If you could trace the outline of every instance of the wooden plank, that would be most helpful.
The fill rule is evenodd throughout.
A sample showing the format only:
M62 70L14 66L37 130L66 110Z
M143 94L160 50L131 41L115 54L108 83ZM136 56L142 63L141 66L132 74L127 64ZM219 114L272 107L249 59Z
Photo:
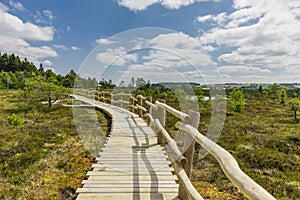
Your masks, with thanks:
M119 158L117 159L98 159L96 164L125 164L142 163L148 163L167 164L169 165L172 164L171 162L166 160L167 159L156 158L148 159L145 161L144 159L138 158L140 159L124 158Z
M168 192L166 193L177 192L178 190L178 188L170 187L172 188L78 188L76 191L76 193L136 193L161 193Z
M108 136L100 154L96 159L97 163L92 166L93 170L88 172L89 179L82 181L83 187L77 190L78 195L77 199L103 199L107 200L124 199L149 199L153 200L174 199L177 195L178 187L177 178L173 173L174 169L168 165L171 164L163 148L157 145L157 140L156 133L137 115L121 108L80 97L83 101L104 110L110 114L112 118L112 127L110 136Z
M80 200L93 200L97 199L104 200L120 200L124 199L129 200L168 200L175 199L177 195L177 193L162 193L164 194L159 193L155 194L139 193L115 193L111 194L105 193L82 193L78 195L77 199Z
M150 172L167 171L172 172L170 171L175 171L168 168L155 168L151 169L145 168L116 168L104 167L100 167L98 168L94 168L93 171L101 171L105 172L103 171L109 172L113 171L133 173L148 174Z
M80 183L83 184L116 184L114 183L119 184L149 184L153 183L162 184L174 184L178 185L175 180L168 181L170 180L134 180L128 181L130 180L125 180L121 179L123 180L104 180L106 181L100 180L84 180Z
M112 164L107 163L103 164L104 163L100 163L98 164L94 164L93 163L92 168L100 168L104 167L120 169L139 169L161 169L166 168L170 169L169 165L164 163L160 164L161 163L131 163L126 165L124 164L121 165L117 163L118 164L110 163Z
M125 171L127 172L111 171L91 171L87 172L87 175L90 176L104 176L102 175L109 176L120 176L120 179L123 179L123 176L136 176L134 177L141 175L153 175L154 178L157 175L167 176L168 175L172 176L173 175L172 171L168 170L169 171L156 171L154 172L148 171L144 173L138 172L133 172Z
M150 175L146 175L142 174L137 177L135 177L131 175L125 176L125 175L121 177L128 181L138 180L142 181L147 180L153 180L154 177ZM99 176L91 176L87 179L90 180L102 180L107 181L112 180L120 180L120 176L110 176L103 175ZM171 176L161 176L155 177L155 180L161 181L162 180L174 181L178 180L177 177L178 176L173 175Z
M116 152L112 153L106 152L101 152L100 157L101 158L141 158L139 159L148 158L161 158L162 156L156 153L140 153L140 152L132 154L127 153L123 152L118 152L120 153ZM167 158L166 156L165 158Z
M92 183L90 184L84 184L83 188L177 188L178 190L179 185L173 184L165 184L151 183L143 184L139 183L129 184L98 184Z

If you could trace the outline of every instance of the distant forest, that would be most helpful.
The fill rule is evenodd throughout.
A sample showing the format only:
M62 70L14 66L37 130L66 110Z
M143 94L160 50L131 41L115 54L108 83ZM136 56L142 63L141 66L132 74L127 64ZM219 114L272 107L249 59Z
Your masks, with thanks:
M0 51L0 89L24 89L26 85L26 80L37 78L42 79L48 82L54 83L54 84L68 88L72 88L76 78L76 83L79 87L90 88L95 88L98 84L95 78L93 79L89 78L87 79L81 78L76 74L74 70L70 70L70 72L64 76L59 74L54 73L51 69L45 69L41 63L38 68L31 62L26 59L22 60L18 56L14 54L2 53Z

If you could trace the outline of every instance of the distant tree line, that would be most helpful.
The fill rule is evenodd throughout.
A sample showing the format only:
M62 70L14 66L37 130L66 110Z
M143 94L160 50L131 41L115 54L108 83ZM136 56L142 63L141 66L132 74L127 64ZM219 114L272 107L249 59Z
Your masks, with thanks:
M41 63L38 68L31 62L29 62L26 58L23 60L13 54L10 55L6 53L0 53L0 89L21 89L24 94L25 100L31 105L37 106L41 101L46 101L50 109L52 105L55 102L66 93L70 92L69 88L73 88L75 80L79 87L90 88L95 88L98 84L95 78L94 79L88 78L87 79L79 77L74 70L70 70L69 74L64 75L56 74L50 69L45 69Z

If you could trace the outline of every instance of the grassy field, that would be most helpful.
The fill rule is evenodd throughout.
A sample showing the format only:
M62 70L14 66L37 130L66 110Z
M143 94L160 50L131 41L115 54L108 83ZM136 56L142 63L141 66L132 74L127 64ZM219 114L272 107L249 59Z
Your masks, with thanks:
M16 91L0 91L0 175L0 199L71 199L75 197L75 191L85 177L86 173L90 168L94 158L84 147L77 134L73 120L72 109L56 105L50 110L43 108L33 109L26 106ZM293 114L288 107L277 103L268 98L260 97L248 97L246 107L243 113L235 113L228 107L224 128L220 137L218 143L235 157L240 165L241 169L278 199L284 200L293 199L300 199L300 158L300 124L293 122ZM213 157L208 155L201 159L197 153L201 147L197 145L196 150L192 180L197 189L205 199L246 199L228 180ZM200 131L205 133L210 123L210 102L201 103L201 116ZM23 121L25 125L17 125L9 124L8 118L14 114ZM107 132L108 123L104 116L98 112L98 119ZM171 128L175 122L175 118L167 118L167 129L172 133L176 133Z
M230 152L237 160L242 170L272 194L278 199L286 200L291 199L295 200L300 198L300 123L293 122L293 114L288 107L277 103L269 98L258 97L247 99L247 105L243 113L234 113L228 108L224 128L218 142L221 146ZM204 197L211 199L247 199L235 189L223 173L219 166L212 156L207 156L203 159L199 158L196 153L194 161L193 180L198 189ZM204 104L204 109L202 110L200 130L205 132L209 123L210 115L207 111L209 106ZM217 196L219 192L223 192L222 196ZM200 149L199 145L196 151Z
M85 148L77 134L72 115L72 109L63 107L59 105L55 105L49 110L45 107L41 107L37 109L28 108L19 95L17 91L6 91L0 91L0 175L0 199L74 199L76 187L78 188L86 173L90 168L94 158ZM15 117L24 121L24 125L9 124L7 119L15 113ZM105 128L107 120L98 112L98 117Z

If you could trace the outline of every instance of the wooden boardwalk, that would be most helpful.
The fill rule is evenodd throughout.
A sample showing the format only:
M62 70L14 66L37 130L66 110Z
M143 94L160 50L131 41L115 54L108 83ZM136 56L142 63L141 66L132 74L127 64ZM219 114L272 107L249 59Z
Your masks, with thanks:
M174 199L178 194L178 189L177 178L174 174L174 169L169 165L171 164L163 148L157 144L157 137L153 130L137 115L126 110L118 107L102 103L79 96L74 95L74 98L83 102L87 103L104 110L112 116L112 127L111 132L104 146L96 159L97 163L92 165L92 170L87 173L88 179L82 182L82 187L77 189L78 196L77 199L101 199L105 200L116 199L125 199L130 200L149 199L153 200L168 199Z

